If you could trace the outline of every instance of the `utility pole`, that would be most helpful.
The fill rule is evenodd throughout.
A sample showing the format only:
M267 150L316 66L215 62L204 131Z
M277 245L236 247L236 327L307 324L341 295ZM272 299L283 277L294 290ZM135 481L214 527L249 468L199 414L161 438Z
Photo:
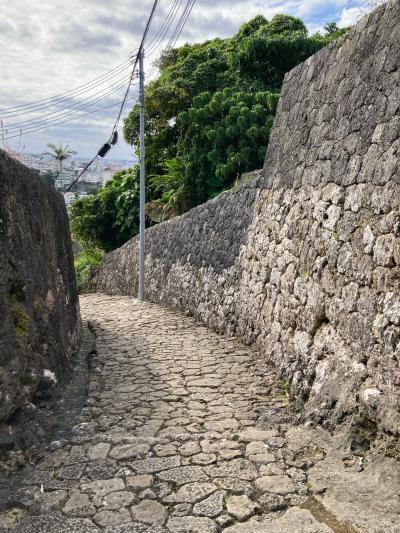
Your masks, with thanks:
M139 217L140 221L139 240L139 275L138 298L139 302L144 300L144 283L145 241L145 156L144 133L144 51L142 47L139 53L139 78L140 100L140 213Z

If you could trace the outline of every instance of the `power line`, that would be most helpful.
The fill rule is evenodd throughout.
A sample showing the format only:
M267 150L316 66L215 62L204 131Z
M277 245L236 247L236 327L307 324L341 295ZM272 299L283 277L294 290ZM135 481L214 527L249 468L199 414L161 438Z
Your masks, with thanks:
M54 96L24 104L21 104L17 106L5 108L1 108L0 111L3 119L8 114L11 116L16 116L13 110L15 110L19 114L22 107L24 114L26 109L40 107L49 105L53 105L53 101L60 99L63 100L73 95L81 93L88 92L92 86L100 85L118 75L124 70L127 70L130 65L130 61L128 60L102 75L76 88ZM94 83L101 79L101 83Z
M179 37L195 3L196 0L188 0L181 16L169 42L166 47L170 49L176 42ZM159 0L155 0L149 19L138 50L135 61L133 71L132 73L134 73L138 62L139 56L142 53L147 34L156 8ZM111 138L118 125L123 110L124 104L123 100L121 108L111 134ZM126 96L129 92L129 85L127 89Z
M175 43L179 37L195 3L196 0L188 0L181 16L169 42L170 48ZM132 79L140 56L143 52L145 41L159 0L155 0L144 32L137 52L131 77ZM112 139L115 132L116 132L128 94L129 95L130 83L127 88L125 96L122 102L121 107L109 138ZM111 147L109 143L105 143L107 144Z
M186 5L184 11L180 20L166 48L167 52L174 47L181 34L186 23L190 15L196 1L197 0L189 0Z
M81 94L88 92L94 87L96 88L101 85L106 81L115 77L123 71L129 69L133 61L130 59L116 66L115 68L88 82L69 91L43 99L10 107L0 108L1 118L8 118L12 116L19 116L13 111L17 111L23 108L23 112L17 113L20 115L25 114L26 109L32 109L53 106L54 101L68 100L72 95ZM130 57L137 51L137 48L131 52ZM157 34L151 42L152 46L155 40L158 34ZM168 16L164 23L168 20ZM176 3L179 0L175 0Z
M30 132L32 127L44 126L53 125L57 125L59 120L64 117L71 117L71 118L64 120L63 123L67 122L69 120L73 120L77 117L74 116L81 111L90 108L94 104L100 102L104 100L116 91L112 91L106 95L97 98L86 104L82 105L78 107L74 110L65 112L58 115L57 117L50 119L37 122L33 122L29 125L27 125L24 129L16 127L11 129L13 130L9 132L6 128L6 135L15 133L15 131L19 130L25 134ZM119 86L120 90L125 87L125 83ZM7 137L6 140L7 140L11 137Z
M53 105L54 101L67 99L71 96L88 92L92 88L102 84L117 75L124 70L131 66L131 60L126 60L109 71L71 90L49 97L14 106L0 108L0 113L3 119L24 114L27 109L39 109ZM161 34L165 35L165 30L168 30L176 14L177 6L181 4L182 0L174 0L174 3L170 9L168 14L161 27L149 44L149 48L153 49L157 42L159 42ZM131 52L130 57L137 51L137 49Z
M71 188L78 182L80 178L88 169L98 157L98 154L96 154L85 166L83 169L76 178L74 178L65 191L66 192L70 191Z
M194 6L196 0L188 0L172 33L167 44L161 53L169 52L175 45L181 34L183 29ZM152 71L156 70L156 68L151 68ZM153 49L150 55L155 51ZM181 4L181 0L179 3Z
M99 156L99 151L85 166L81 172L79 174L68 186L65 191L66 192L70 191L73 187L79 180L81 177L88 169ZM132 99L130 100L134 100L136 99Z
M58 98L45 103L33 105L30 107L24 108L24 110L13 113L5 114L1 114L1 118L6 120L15 118L20 116L24 116L36 113L50 109L54 108L56 106L66 104L72 100L81 96L86 93L90 93L96 90L103 85L113 80L119 77L123 74L125 69L125 77L128 75L126 66L124 69L122 69L114 74L107 77L98 84L94 84L83 90L62 98Z
M104 110L119 106L122 102L120 101L113 104L103 107L97 109L86 113L80 114L79 116L61 121L50 125L43 126L38 128L25 130L24 134L32 133L60 125L94 114ZM15 138L19 138L22 134L16 134L9 137L5 137L2 134L2 142L8 141ZM135 99L134 97L129 101L134 101Z
M24 121L25 125L21 128L22 122L18 125L4 125L2 120L2 126L1 130L6 133L3 133L3 141L19 137L23 134L30 132L32 127L35 127L49 124L54 126L58 125L58 120L64 116L75 115L77 111L88 108L95 103L104 100L118 89L126 86L124 82L111 92L104 95L102 97L91 100L87 105L81 105L82 101L75 104L76 109L66 110L69 108L63 108L67 111L63 112L63 109L47 115L57 115L52 119L43 119L42 121L43 116L32 119L29 121ZM156 67L152 67L145 75L151 76L157 69ZM72 116L69 120L73 121L80 117ZM19 131L18 135L14 135L10 136L11 132L13 135L18 129ZM69 119L61 121L64 124L69 121L67 120ZM137 82L131 84L132 86L137 85ZM43 128L34 129L38 131Z
M31 113L35 113L41 110L54 108L55 104L66 103L72 96L76 97L96 89L110 79L115 78L130 66L131 61L125 61L104 74L74 89L51 97L12 107L4 108L0 110L3 119L26 115L27 112ZM174 1L162 25L149 44L150 55L157 49L171 26L173 21L183 0L174 0ZM63 111L72 107L80 106L80 103L91 99L99 93L97 92L85 98L80 102L74 103L61 110L53 111L42 116L7 125L7 130L13 130L27 124L34 123L47 116L58 116ZM146 75L152 75L156 68L152 68ZM178 25L182 20L182 16L176 28L177 31ZM169 43L166 48L170 48Z
M155 36L146 49L146 54L149 55L153 53L155 49L157 49L157 45L162 43L162 41L167 33L173 22L179 10L181 4L183 0L175 0L162 26Z
M30 131L34 127L50 124L65 116L71 115L75 115L77 110L84 109L95 103L109 96L115 90L122 88L123 84L119 84L121 78L109 86L89 96L78 102L72 103L68 107L46 113L40 116L7 125L5 127L7 139L11 138L9 134L21 129ZM183 0L176 0L171 8L160 29L150 43L153 47L153 52L157 48L156 44L162 40L170 27L180 5ZM26 110L22 112L11 114L7 117L25 115L27 110L30 106L33 110L28 113L37 113L39 109L46 109L51 108L64 101L68 101L69 97L59 98L62 95L58 95L52 98L44 99L42 104L26 104ZM109 79L117 76L130 62L125 62L95 80L101 79L99 86L103 84ZM86 84L87 88L79 93L79 88L61 94L83 94L81 93L93 91L93 81ZM186 7L175 29L174 35L176 35L178 28L186 22L188 14L184 18L188 5ZM154 66L146 75L150 76L158 69ZM166 48L171 48L171 39ZM100 94L104 96L100 98L93 98ZM82 105L88 100L89 105ZM76 116L72 116L71 120L75 120ZM55 117L49 121L49 117ZM113 89L113 91L108 91L108 89Z
M60 109L49 113L47 113L35 118L5 125L7 130L24 129L26 124L28 125L49 120L45 117L58 117L69 113L69 112L73 113L77 109L90 105L108 97L126 85L127 79L126 75L125 77L120 79L111 85L77 102L73 103L67 108ZM84 102L89 102L83 106Z
M108 142L104 145L67 190L69 190L89 167L99 156L103 157L117 140L117 135L120 119L125 105L128 100L129 93L138 63L139 56L143 51L144 46L159 0L155 0L144 31L142 37L141 42L134 59L123 63L105 74L75 89L60 94L53 97L6 109L15 109L24 107L25 111L19 114L25 114L28 109L37 109L29 113L36 113L38 109L46 108L69 99L73 94L78 95L96 89L109 79L116 78L122 71L127 69L128 64L133 65L128 81L128 85L122 101L94 110L74 116L77 113L108 97L112 93L124 86L126 82L119 84L120 80L116 81L112 85L93 94L78 102L73 104L64 112L65 108L35 118L10 125L12 135L8 136L8 127L6 137L2 134L3 142L19 137L23 134L32 133L67 123L119 105L120 108ZM175 0L162 25L149 44L152 54L157 50L171 27L183 0ZM168 51L173 47L180 35L194 6L195 0L188 0L164 50ZM157 67L152 67L146 75L150 76L156 71ZM96 86L96 80L102 80ZM60 121L64 116L69 118ZM103 93L112 88L111 92ZM24 129L19 128L25 123ZM19 133L12 132L19 129ZM103 94L97 98L92 97ZM90 101L83 105L85 101ZM44 117L54 117L49 119Z

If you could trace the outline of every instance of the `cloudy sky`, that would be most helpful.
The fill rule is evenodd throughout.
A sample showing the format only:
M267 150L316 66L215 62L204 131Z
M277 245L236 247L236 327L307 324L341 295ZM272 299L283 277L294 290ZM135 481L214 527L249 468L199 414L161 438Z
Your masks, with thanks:
M13 0L3 2L0 23L0 118L3 122L2 133L13 148L37 153L44 152L47 142L67 143L82 156L92 156L109 136L129 76L129 54L138 44L153 0L34 0ZM260 13L269 18L279 12L303 18L311 33L320 30L326 22L335 21L342 26L352 24L362 13L361 6L365 6L366 0L198 0L178 42L198 41L217 36L224 37L235 33L241 23ZM146 70L151 70L151 63L160 51L163 24L166 18L175 14L174 27L185 3L178 0L160 0L149 36L149 44L156 37L153 47L153 52L147 60ZM109 156L115 158L130 158L131 150L122 140ZM166 34L163 44L167 45L171 32ZM132 86L131 98L137 94L137 88ZM31 103L28 109L14 107ZM20 138L20 129L29 131ZM61 95L55 100L45 100L55 95ZM130 100L124 114L129 110ZM49 125L53 127L38 130Z

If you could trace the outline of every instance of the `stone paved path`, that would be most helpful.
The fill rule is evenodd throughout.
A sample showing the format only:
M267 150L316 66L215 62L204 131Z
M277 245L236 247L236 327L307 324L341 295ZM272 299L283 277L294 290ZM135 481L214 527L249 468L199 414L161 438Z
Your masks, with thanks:
M26 498L28 511L14 508L0 520L0 531L8 531L6 520L20 522L13 530L22 533L106 532L111 533L211 533L222 531L229 533L293 532L318 533L359 531L352 528L329 528L327 519L319 521L305 508L310 501L307 470L322 452L310 443L301 442L311 453L313 460L289 447L285 436L290 426L284 388L279 387L274 373L259 360L256 353L234 341L215 334L198 325L191 319L148 303L140 304L129 298L92 295L81 298L83 320L89 320L96 335L96 353L93 357L88 400L69 441L62 444L53 443L52 450L35 468L20 490L19 500Z

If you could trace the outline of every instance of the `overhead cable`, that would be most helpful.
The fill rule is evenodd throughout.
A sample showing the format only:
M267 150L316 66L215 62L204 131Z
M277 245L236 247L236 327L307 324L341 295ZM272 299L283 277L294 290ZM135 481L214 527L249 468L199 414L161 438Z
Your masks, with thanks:
M6 118L6 115L12 116L16 116L16 113L24 113L28 109L32 109L44 107L48 105L53 105L54 102L58 100L64 100L65 98L69 98L73 95L79 94L87 92L92 88L100 85L112 78L118 76L122 71L127 70L130 66L130 61L128 60L99 77L92 80L76 88L54 96L24 104L21 104L17 106L0 109L1 118Z
M6 123L7 130L22 129L38 122L49 120L49 116L55 118L66 115L70 112L72 113L79 109L84 108L110 96L122 88L126 86L127 78L125 75L124 77L113 84L97 92L90 96L76 102L72 102L67 108L59 109L33 118L18 122L9 124Z
M159 46L162 42L171 26L179 10L181 4L183 0L175 0L161 28L160 29L146 48L146 55L148 56L152 54Z
M119 101L110 105L93 110L79 115L73 118L71 118L58 122L53 123L55 124L46 125L36 128L32 129L24 130L24 134L32 133L46 129L64 124L102 111L115 107L120 106L121 101ZM21 133L16 133L10 136L6 136L2 135L2 142L8 141L12 139L19 138L21 135ZM129 101L134 101L135 99L134 97Z

